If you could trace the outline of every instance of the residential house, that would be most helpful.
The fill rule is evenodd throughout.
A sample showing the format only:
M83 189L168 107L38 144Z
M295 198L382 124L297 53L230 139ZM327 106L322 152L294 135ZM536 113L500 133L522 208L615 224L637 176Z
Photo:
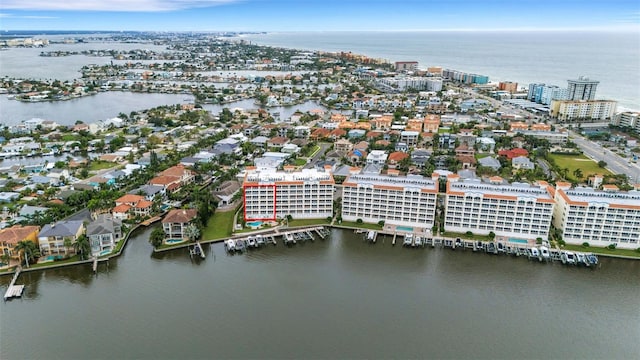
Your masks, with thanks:
M415 149L411 154L411 163L419 167L424 167L428 162L431 155L431 151L424 149Z
M440 115L430 114L426 115L423 121L423 131L426 132L433 133L437 133L440 125Z
M75 250L71 247L69 248L65 247L65 240L70 240L73 244L84 233L85 227L83 221L79 220L65 220L47 224L41 229L38 235L38 240L40 251L43 256L51 254L53 255L68 254L75 254Z
M400 134L400 141L406 143L409 147L413 147L417 145L418 143L420 131L401 131Z
M237 194L240 189L240 184L236 181L225 181L217 187L213 193L213 195L217 198L219 206L223 206L230 205L232 202L233 197Z
M456 156L474 156L475 152L476 151L472 148L474 147L470 147L465 143L463 143L455 149Z
M14 226L0 230L0 251L2 255L6 255L13 259L19 259L20 254L15 248L20 241L31 241L36 245L38 245L38 234L41 228L37 226L26 226L14 225Z
M342 138L334 142L334 151L335 151L342 154L346 154L350 152L353 148L353 145L349 140Z
M169 211L162 221L162 224L166 239L186 239L185 229L189 224L193 223L197 216L197 209L174 209Z
M277 136L272 138L267 141L267 147L272 148L279 149L281 148L290 141L287 137Z
M121 240L122 236L121 221L109 214L100 214L95 220L88 224L86 234L91 245L92 256L99 256L107 254L111 252L115 249L116 243Z
M516 157L512 158L512 167L514 170L518 170L522 169L527 170L531 170L535 169L535 165L534 164L530 159L525 156L518 156L520 157Z
M387 159L387 163L389 168L392 169L396 169L403 160L409 158L409 154L405 152L397 151L390 154L389 155Z
M480 166L491 168L496 171L500 169L501 165L499 161L495 158L490 156L487 157L479 158L478 162Z
M373 150L367 155L367 159L366 163L369 164L383 165L387 162L388 155L386 151L380 150Z
M529 155L527 150L522 148L513 148L515 149L505 150L500 150L498 153L499 156L503 156L507 157L507 159L511 160L516 157L522 157L520 156L528 157L528 154Z

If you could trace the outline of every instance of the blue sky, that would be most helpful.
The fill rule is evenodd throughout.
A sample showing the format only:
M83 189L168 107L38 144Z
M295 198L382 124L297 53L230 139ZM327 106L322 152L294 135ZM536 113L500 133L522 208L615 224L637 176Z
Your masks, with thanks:
M357 30L495 30L508 29L531 30L539 29L610 30L630 30L640 32L640 0L455 0L89 0L1 0L0 13L0 30L128 30L171 31L334 31Z

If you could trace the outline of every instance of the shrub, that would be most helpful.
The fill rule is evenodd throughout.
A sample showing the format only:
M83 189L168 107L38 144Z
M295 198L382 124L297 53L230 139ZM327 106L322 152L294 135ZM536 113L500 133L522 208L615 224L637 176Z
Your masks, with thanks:
M610 250L615 250L617 246L618 245L614 243L607 246L609 247L606 247Z
M382 226L380 227L384 226L385 222L384 220L380 220L378 223L378 225Z
M583 247L587 248L591 245L587 242L583 242L582 245Z
M566 244L567 243L563 240L561 239L557 241L560 246L565 246Z
M470 237L474 235L473 234L471 231L467 231L465 234Z
M636 252L640 253L640 247L636 249Z
M359 217L356 221L356 223L361 224L363 223L363 220L360 218Z

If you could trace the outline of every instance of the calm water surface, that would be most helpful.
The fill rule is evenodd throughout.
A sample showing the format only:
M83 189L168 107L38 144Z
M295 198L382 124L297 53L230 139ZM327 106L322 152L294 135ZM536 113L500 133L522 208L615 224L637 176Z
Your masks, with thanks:
M88 266L23 274L18 281L27 285L24 297L1 304L0 353L1 359L225 358L635 358L640 351L640 313L637 306L640 293L640 262L602 259L602 268L593 270L467 252L438 249L406 249L390 246L390 238L371 246L351 232L334 230L331 239L288 248L281 245L234 256L225 255L221 243L205 248L209 256L202 262L191 262L185 249L153 257L147 240L150 229L135 235L121 258L101 266L96 277ZM9 277L0 278L4 290Z

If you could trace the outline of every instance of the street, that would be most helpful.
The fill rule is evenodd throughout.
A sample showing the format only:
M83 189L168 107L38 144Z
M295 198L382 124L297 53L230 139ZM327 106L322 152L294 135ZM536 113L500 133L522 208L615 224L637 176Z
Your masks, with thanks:
M607 164L606 168L616 174L626 174L631 184L640 182L640 168L637 163L632 163L618 155L594 142L583 137L573 132L570 132L570 139L579 146L585 155L597 161L605 161Z

